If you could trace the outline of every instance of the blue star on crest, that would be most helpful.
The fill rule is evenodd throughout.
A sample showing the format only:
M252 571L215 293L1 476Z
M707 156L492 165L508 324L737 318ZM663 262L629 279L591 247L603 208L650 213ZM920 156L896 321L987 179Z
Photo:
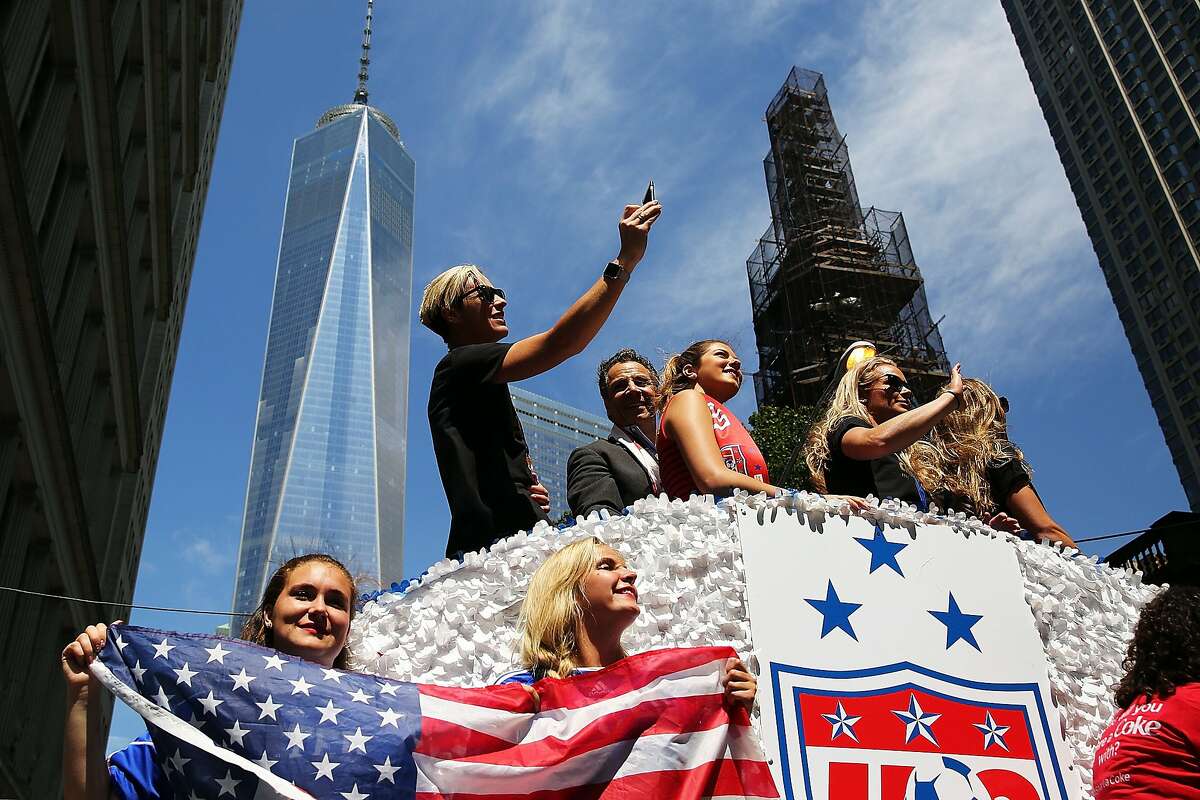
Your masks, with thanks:
M806 598L805 601L822 615L822 624L821 639L836 629L841 629L857 642L857 637L851 624L849 617L863 605L841 601L831 581L827 585L827 592L824 600Z
M944 611L931 610L927 612L947 627L946 649L948 649L959 640L965 641L981 653L981 649L972 631L972 627L982 619L982 615L963 613L951 591L948 600L948 609Z
M865 548L871 555L869 574L884 566L890 567L897 574L904 577L896 557L908 544L888 541L885 537L882 529L882 525L877 523L875 529L873 538L868 539L855 537L855 541Z
M940 747L932 730L933 724L940 719L941 714L925 713L921 708L914 694L910 693L910 700L907 711L892 711L906 726L906 735L905 742L909 743L919 736Z
M832 725L831 739L835 739L844 734L857 743L858 738L853 729L854 725L861 720L861 716L851 716L846 713L840 700L838 700L835 714L821 714L822 718Z
M1010 750L1003 737L1009 731L1011 726L1005 726L997 725L990 711L987 711L984 723L980 724L974 724L972 725L984 735L984 749L986 750L994 744L1006 751Z

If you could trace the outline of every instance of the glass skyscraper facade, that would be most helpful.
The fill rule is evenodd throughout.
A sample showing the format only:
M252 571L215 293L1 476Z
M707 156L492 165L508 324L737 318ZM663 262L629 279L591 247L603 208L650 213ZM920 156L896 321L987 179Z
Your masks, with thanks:
M328 552L343 562L355 576L386 582L403 576L403 532L414 190L414 165L389 117L367 105L354 103L327 111L314 131L295 141L284 218L245 507L234 601L237 612L255 608L266 578L286 559L308 552Z
M1191 508L1200 512L1200 8L1194 0L1001 0L1067 176Z
M549 491L551 502L550 519L555 522L570 513L567 503L567 463L572 450L598 439L607 438L613 426L610 420L518 388L510 385L510 393L524 432L534 470L541 482Z

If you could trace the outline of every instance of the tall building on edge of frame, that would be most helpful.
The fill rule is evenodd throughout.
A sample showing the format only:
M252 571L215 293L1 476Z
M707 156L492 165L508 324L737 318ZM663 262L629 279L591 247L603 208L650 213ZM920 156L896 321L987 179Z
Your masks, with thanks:
M415 167L390 117L368 104L366 86L371 16L369 3L359 84L352 103L332 108L319 118L316 129L295 141L282 231L235 583L234 611L252 611L271 572L290 557L309 552L330 552L356 575L386 582L403 576L403 533Z
M242 11L242 1L114 0L74 3L21 0L0 5L0 420L0 586L82 598L84 603L0 591L0 797L27 800L61 797L61 758L66 695L57 657L66 643L95 621L125 618L134 593L163 428ZM102 741L111 720L113 696L101 692Z
M747 262L754 324L760 366L754 380L758 404L795 407L819 404L834 378L839 355L856 340L869 340L904 370L920 401L926 400L948 375L948 364L937 325L931 319L920 269L916 264L901 213L861 207L844 137L836 125L822 74L794 67L765 113L772 150L763 161L773 220Z
M1192 0L1001 0L1069 182L1192 511L1200 511L1200 7Z

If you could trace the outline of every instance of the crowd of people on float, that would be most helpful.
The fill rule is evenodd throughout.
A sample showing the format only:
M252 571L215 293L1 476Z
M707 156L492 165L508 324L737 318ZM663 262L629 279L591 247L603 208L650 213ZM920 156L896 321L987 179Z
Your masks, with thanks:
M420 308L420 322L443 338L449 350L434 370L428 412L434 448L451 516L446 555L452 558L487 546L548 518L551 498L536 476L507 384L545 373L583 350L598 333L645 253L650 230L662 211L660 204L626 205L619 224L620 250L591 287L548 330L508 344L507 298L476 265L457 265L436 276L425 289ZM925 511L932 507L969 513L1002 530L1072 545L1069 535L1050 517L1032 483L1032 472L1020 449L1008 439L1005 410L995 392L982 381L963 378L958 364L937 396L919 406L898 364L880 355L852 365L839 380L831 401L803 445L815 491L841 497L861 509L868 498L901 500ZM740 359L728 341L704 338L669 358L660 371L644 356L626 347L600 363L597 377L601 398L613 427L608 436L574 450L567 464L567 499L572 515L584 516L601 508L619 514L640 498L664 493L672 499L700 495L727 496L737 490L776 495L786 490L771 484L767 464L753 437L726 405L740 390L744 377Z
M594 284L548 330L507 344L506 296L476 265L461 265L442 272L426 287L420 309L420 321L443 338L449 350L435 370L429 397L429 417L437 461L451 512L448 556L483 548L547 518L551 498L536 477L507 384L545 373L583 350L600 330L646 250L647 236L662 208L654 201L625 207L619 223L621 249ZM848 368L803 446L814 489L865 508L867 496L968 512L1000 529L1071 545L1070 536L1050 517L1032 483L1031 471L1019 447L1007 438L1006 405L983 381L962 377L958 363L938 396L918 406L900 366L886 357L872 357ZM599 363L598 390L612 428L608 436L574 450L568 462L567 498L572 514L620 513L647 496L729 495L736 490L779 494L753 437L726 405L743 386L741 363L729 341L708 338L685 347L659 370L643 355L625 348ZM1126 658L1127 675L1116 692L1117 715L1097 756L1096 785L1099 800L1146 796L1199 797L1200 754L1200 591L1172 587L1147 606ZM516 669L498 682L524 684L537 700L533 683L611 666L626 656L621 637L640 611L635 572L620 553L594 537L571 542L549 557L530 579L521 613ZM347 633L354 617L355 581L346 568L328 555L296 557L276 570L240 637L333 668L347 668ZM61 657L69 695L63 767L65 798L171 796L151 740L143 736L104 762L100 747L101 691L88 669L107 639L106 626L95 624L67 645ZM751 709L757 692L756 679L739 659L729 659L721 688L729 708ZM1127 717L1142 706L1157 707L1155 742L1117 741ZM1145 794L1146 786L1169 787L1159 794Z

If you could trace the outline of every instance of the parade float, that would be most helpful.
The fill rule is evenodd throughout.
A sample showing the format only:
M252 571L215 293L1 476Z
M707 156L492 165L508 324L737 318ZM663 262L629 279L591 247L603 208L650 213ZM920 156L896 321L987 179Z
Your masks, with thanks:
M1158 591L1134 573L1113 569L1071 549L1036 544L994 531L973 518L925 513L888 501L864 513L822 496L801 493L774 500L742 495L719 502L704 496L681 502L647 497L623 515L594 515L561 529L543 524L457 561L440 561L419 578L371 596L356 619L350 640L357 668L401 680L468 686L485 685L513 667L518 616L528 578L546 556L577 537L597 536L624 554L638 574L642 612L623 640L629 653L672 647L728 645L744 655L760 677L756 723L782 796L793 798L1037 798L1090 797L1093 750L1113 712L1112 695L1139 610Z

